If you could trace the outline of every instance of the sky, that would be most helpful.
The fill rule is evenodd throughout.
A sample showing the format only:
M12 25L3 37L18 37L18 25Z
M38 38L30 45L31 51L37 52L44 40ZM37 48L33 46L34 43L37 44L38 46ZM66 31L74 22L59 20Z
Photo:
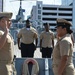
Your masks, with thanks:
M20 2L17 0L3 0L5 1L4 6L4 11L8 11L6 12L10 11L8 12L13 12L12 20L13 19L15 19L18 12L20 6ZM26 1L28 0L24 1L26 0L22 1L22 8L25 9L24 16L25 14L25 19L27 19L27 16L30 15L31 11L33 5L36 5L36 0L34 0L33 2L32 0ZM43 1L43 4L58 5L61 5L61 0L37 0L37 1Z

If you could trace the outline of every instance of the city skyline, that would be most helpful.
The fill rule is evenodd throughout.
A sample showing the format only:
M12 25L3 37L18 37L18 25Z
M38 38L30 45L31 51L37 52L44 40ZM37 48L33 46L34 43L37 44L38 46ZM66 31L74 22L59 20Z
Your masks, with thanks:
M19 1L5 0L3 1L5 1L4 6L4 11L14 12L13 13L12 19L15 19L18 12L20 6L20 2ZM30 1L22 1L22 8L25 9L24 16L25 14L25 18L26 20L28 15L29 16L31 12L32 6L35 5L36 5L36 0L35 1L28 0ZM43 4L47 4L56 5L61 5L61 0L37 0L38 1L43 1ZM9 8L9 6L10 6L10 7Z

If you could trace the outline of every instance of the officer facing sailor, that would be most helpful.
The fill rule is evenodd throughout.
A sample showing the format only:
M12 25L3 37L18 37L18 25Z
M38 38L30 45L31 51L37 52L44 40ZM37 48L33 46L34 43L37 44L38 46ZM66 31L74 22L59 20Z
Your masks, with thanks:
M11 24L11 20L10 20L12 16L12 13L8 12L0 12L0 75L12 75L13 69L12 69L13 55L14 57L13 53L13 49L14 43L12 38L9 32L9 29Z
M72 58L73 54L73 43L71 37L71 35L70 35L72 32L73 31L69 28L72 26L71 23L64 19L57 19L57 24L56 29L58 37L60 37L60 38L56 44L54 48L53 52L52 56L53 54L53 69L54 75L75 75L73 61L73 56Z

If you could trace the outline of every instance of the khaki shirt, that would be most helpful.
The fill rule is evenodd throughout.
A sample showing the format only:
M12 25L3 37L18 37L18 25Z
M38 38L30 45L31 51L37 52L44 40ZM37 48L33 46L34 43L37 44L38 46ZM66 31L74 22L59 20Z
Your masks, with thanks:
M45 31L40 34L40 38L42 41L42 47L46 48L47 47L52 47L52 40L54 40L54 36L53 32L50 31L48 32Z
M30 27L30 30L27 30L27 28L22 28L18 34L18 38L21 38L21 42L25 44L30 44L34 42L34 39L38 38L38 36L37 32L34 28Z
M53 52L52 56L53 54L53 64L55 64L59 65L61 58L61 56L68 55L69 56L68 59L67 64L69 64L73 63L73 57L72 59L73 53L73 46L71 38L69 34L67 34L61 38L56 44L55 48L54 48Z
M13 60L13 50L14 44L13 39L10 34L7 34L7 36L5 44L0 50L0 62L5 61L12 62ZM4 33L5 32L0 29L0 35L1 37Z

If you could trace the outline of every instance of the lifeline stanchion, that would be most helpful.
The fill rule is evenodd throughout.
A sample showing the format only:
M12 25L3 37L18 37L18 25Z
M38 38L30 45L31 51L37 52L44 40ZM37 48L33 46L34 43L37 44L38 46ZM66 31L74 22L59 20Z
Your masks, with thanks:
M48 58L45 58L45 75L49 75L49 67L48 62Z

